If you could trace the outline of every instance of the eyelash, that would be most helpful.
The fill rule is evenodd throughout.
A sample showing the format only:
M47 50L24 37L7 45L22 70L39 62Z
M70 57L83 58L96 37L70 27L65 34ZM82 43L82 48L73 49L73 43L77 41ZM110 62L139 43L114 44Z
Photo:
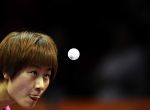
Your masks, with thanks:
M50 75L48 74L43 75L47 78L47 77L50 78Z
M37 76L38 75L36 71L32 71L29 73L31 73L35 76Z
M32 73L35 77L39 75L38 74L37 71L33 71L29 72ZM50 78L50 75L49 74L45 74L44 77L45 78Z

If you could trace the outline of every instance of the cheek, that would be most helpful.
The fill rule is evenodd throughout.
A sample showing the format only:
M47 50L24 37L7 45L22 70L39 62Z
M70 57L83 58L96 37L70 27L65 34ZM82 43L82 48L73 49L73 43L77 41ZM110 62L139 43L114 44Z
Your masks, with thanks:
M32 82L30 81L28 77L22 76L17 77L16 79L9 83L9 87L8 85L9 89L8 87L10 93L13 95L18 94L18 95L21 94L28 92L32 86Z
M49 84L49 80L45 82L45 90L48 88Z

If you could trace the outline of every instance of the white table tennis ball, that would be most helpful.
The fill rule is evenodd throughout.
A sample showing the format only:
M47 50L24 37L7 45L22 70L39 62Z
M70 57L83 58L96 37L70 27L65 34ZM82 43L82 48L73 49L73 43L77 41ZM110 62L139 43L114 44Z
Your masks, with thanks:
M68 55L69 59L73 60L77 60L79 58L80 54L79 50L75 48L71 48L68 52Z

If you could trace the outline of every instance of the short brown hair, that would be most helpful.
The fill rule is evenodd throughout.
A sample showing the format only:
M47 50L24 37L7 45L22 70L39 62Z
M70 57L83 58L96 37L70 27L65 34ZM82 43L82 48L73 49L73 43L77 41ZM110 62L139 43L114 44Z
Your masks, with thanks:
M57 70L57 48L55 43L51 37L45 34L36 32L27 31L23 31L21 32L12 32L5 37L0 44L0 68L2 73L4 72L8 73L13 79L16 76L18 71L24 67L29 65L33 65L35 64L41 66L48 66L51 68L52 72L52 77L53 79Z

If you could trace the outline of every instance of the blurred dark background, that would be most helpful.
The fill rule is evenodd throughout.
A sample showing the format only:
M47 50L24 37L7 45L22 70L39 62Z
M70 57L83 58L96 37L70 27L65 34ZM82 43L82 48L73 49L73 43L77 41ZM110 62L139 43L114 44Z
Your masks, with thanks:
M73 99L81 99L92 98L106 100L126 98L148 98L150 95L150 74L149 76L150 69L150 38L150 1L142 0L103 1L89 0L90 1L68 0L48 0L50 1L42 0L2 0L0 4L0 38L3 39L9 32L24 29L42 32L52 36L58 46L59 56L58 54L59 62L59 66L56 78L52 85L48 89L44 97L47 100L58 101L66 98ZM74 61L70 60L67 55L68 50L74 47L80 50L80 58Z

